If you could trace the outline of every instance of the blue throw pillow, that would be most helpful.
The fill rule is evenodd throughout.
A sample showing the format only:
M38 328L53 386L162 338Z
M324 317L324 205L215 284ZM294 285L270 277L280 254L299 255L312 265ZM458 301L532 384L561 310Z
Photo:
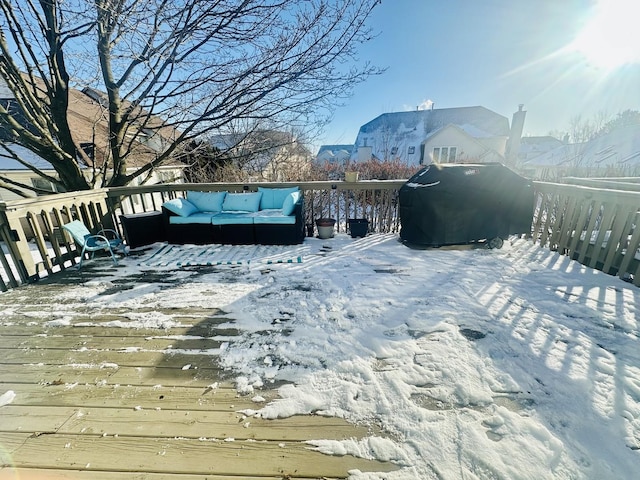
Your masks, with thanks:
M274 188L258 187L258 191L263 193L260 205L260 209L281 209L288 194L294 192L299 191L299 187L279 188Z
M282 211L283 215L289 216L294 212L295 206L298 201L300 197L300 191L296 191L288 194L285 199L282 206Z
M260 209L260 201L262 196L262 192L254 192L252 193L228 193L225 197L222 207L222 211L233 211L256 212Z
M183 198L176 198L163 203L163 207L173 213L182 217L187 217L190 215L199 211L197 207L187 200Z
M226 191L218 192L188 191L187 190L186 196L188 201L195 205L201 212L218 212L222 210L223 202L227 192Z

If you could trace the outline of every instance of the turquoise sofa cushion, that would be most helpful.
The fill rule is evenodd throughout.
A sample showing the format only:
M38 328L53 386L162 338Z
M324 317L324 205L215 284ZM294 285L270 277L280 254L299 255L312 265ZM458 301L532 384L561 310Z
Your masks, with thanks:
M222 210L222 205L227 193L226 191L216 192L192 191L187 191L186 196L187 200L197 207L202 212L218 212Z
M286 216L290 215L295 211L295 206L300 198L300 191L296 191L290 193L286 196L282 205L282 214Z
M254 214L249 212L242 212L238 211L234 212L228 211L216 214L211 217L211 223L214 225L250 225L254 223Z
M294 215L284 215L282 209L269 209L265 210L261 210L258 212L253 214L253 224L282 224L291 225L296 223L296 219Z
M262 198L260 204L260 210L269 209L281 209L288 194L299 191L298 187L280 188L276 188L258 187L258 192L262 193Z
M169 219L169 223L178 225L191 224L211 224L213 214L210 213L198 212L194 213L187 217L177 216L171 216Z
M259 210L262 193L260 192L255 192L251 193L228 193L225 197L222 207L222 212L232 212L236 211L245 212L255 212Z
M163 203L163 207L175 214L182 217L187 217L190 215L199 211L197 207L194 204L183 198L176 198Z

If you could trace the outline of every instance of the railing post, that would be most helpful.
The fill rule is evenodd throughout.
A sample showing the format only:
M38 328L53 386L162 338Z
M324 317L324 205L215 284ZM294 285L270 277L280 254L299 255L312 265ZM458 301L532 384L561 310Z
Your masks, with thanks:
M20 224L20 220L13 211L4 211L3 212L4 221L3 224L3 235L19 276L22 284L37 280L38 276L37 268L35 263L24 231Z

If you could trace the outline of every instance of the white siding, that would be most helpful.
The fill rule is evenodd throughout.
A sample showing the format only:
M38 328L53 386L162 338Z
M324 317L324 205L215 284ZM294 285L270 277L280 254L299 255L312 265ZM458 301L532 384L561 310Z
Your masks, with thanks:
M15 98L12 92L8 87L4 79L0 76L0 99L2 99Z

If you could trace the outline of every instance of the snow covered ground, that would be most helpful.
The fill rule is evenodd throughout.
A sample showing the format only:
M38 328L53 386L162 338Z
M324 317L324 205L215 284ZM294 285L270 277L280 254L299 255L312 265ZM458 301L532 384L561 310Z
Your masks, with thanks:
M131 308L131 324L121 323L122 328L171 324L171 318L137 310L143 306L193 306L224 309L242 334L224 339L223 347L213 353L234 376L239 393L255 396L261 387L282 380L292 382L280 388L281 399L245 414L273 418L312 413L383 426L383 435L343 442L318 438L309 445L329 455L349 454L394 462L403 468L392 474L351 473L353 479L637 479L640 462L640 361L638 311L640 289L520 239L511 240L500 251L477 248L414 250L402 245L395 235L372 235L358 241L340 234L331 240L305 239L309 251L301 264L252 264L205 271L167 269L166 275L184 279L176 284L137 284L134 289L109 294L113 276L69 288L64 297L52 300L60 307L52 322L74 323L68 313L79 303ZM122 262L115 275L124 276L149 267L139 266L140 258L132 256Z

